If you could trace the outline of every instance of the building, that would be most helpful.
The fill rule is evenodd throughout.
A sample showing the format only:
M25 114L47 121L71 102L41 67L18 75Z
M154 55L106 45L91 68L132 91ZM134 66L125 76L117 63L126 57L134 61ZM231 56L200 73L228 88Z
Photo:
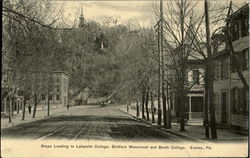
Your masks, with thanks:
M198 120L202 123L203 114L203 110L204 90L204 77L203 79L204 73L202 59L199 54L195 52L192 52L187 61L187 69L186 82L185 86L187 90L185 101L184 110L185 115L186 119L191 120ZM170 104L172 117L173 116L179 117L180 108L178 107L179 103L179 100L177 99L177 95L175 91L171 91L170 96ZM201 59L197 59L200 57Z
M62 71L55 71L57 72L53 72L51 76L52 76L52 81L50 87L51 88L50 91L49 96L47 92L47 95L46 93L41 95L41 100L38 105L38 107L45 108L46 108L48 103L48 99L49 97L49 102L51 106L52 107L56 107L67 106L68 102L68 92L69 78L68 74ZM27 102L27 104L33 105L33 102L30 98Z
M200 55L195 52L192 54L195 54L195 59L193 56L189 56L188 61L188 90L187 94L186 105L189 107L186 107L186 112L188 112L188 118L189 120L196 119L200 119L200 121L202 121L203 115L203 110L204 90L204 80L203 75L204 77L204 72L202 58ZM201 59L196 59L199 58Z
M53 72L51 76L52 76L52 80L50 82L50 94L43 94L37 99L41 99L41 100L38 105L38 109L46 109L47 107L48 101L48 97L50 100L50 104L51 108L66 106L68 102L68 78L69 78L67 73L58 71L59 72ZM12 105L11 110L12 108L11 112L14 114L21 113L23 109L24 102L24 98L23 94L21 87L17 87L17 91L14 97L13 97L8 94L12 91L7 89L10 87L6 87L8 78L9 77L5 76L3 78L2 76L1 99L1 115L6 115L4 114L9 113L9 105ZM30 95L27 99L26 103L26 107L30 105L32 107L34 104L33 99ZM46 88L43 90L47 92L47 89Z
M230 98L230 86L231 82L230 73L230 56L228 48L227 50L224 34L218 34L212 37L213 44L213 50L214 70L214 83L213 81L214 87L214 100L215 108L216 122L219 126L228 127L230 126L230 103L231 105Z
M12 114L20 113L22 111L23 107L23 99L24 99L22 95L21 90L16 86L14 82L12 82L11 75L11 71L9 70L7 71L4 72L6 73L2 73L1 80L1 116L6 114L7 112L8 114L11 109ZM10 94L12 93L14 88L16 89L16 93L12 95ZM10 110L10 106L11 104L11 108Z
M193 22L192 17L190 17L190 24L187 31L185 38L185 44L184 48L179 47L177 47L175 51L179 51L175 53L178 54L182 53L183 49L184 49L185 53L188 57L186 62L185 73L185 89L187 90L186 95L184 106L184 108L185 118L189 120L189 121L194 120L201 122L202 122L203 115L203 111L204 89L204 77L203 79L204 73L203 56L198 52L193 49L195 45L199 45L205 55L206 53L205 45L202 43L198 43L194 39L195 28ZM180 101L177 97L177 92L176 94L175 90L170 90L170 102L171 112L172 116L177 117L179 117L180 113L180 107L178 107ZM180 65L179 67L183 66L184 65ZM175 74L172 75L175 76ZM174 78L173 81L175 80Z
M89 96L90 91L88 87L86 87L83 91L79 90L76 92L73 91L77 89L69 89L69 98L71 105L87 105L87 101Z
M234 49L234 51L231 50L229 41L224 34L218 34L212 37L213 44L213 48L214 72L215 77L214 80L214 98L216 117L216 123L220 126L234 128L244 130L248 129L249 92L243 85L243 83L239 76L238 72L242 74L245 80L249 85L249 34L248 30L249 26L249 8L248 4L231 14L228 20L229 27L224 30L228 32L231 37L231 43ZM240 66L238 69L236 65Z
M83 9L81 5L81 13L79 19L79 28L83 28L86 24L84 23L86 23L83 15Z
M72 106L73 105L87 104L87 99L90 92L88 89L89 84L86 80L90 80L93 78L91 67L89 63L92 60L91 53L101 53L97 51L103 49L107 46L104 40L105 40L104 33L102 32L101 25L93 21L87 21L83 14L82 6L80 14L78 21L78 25L70 29L66 29L61 31L59 37L59 41L63 44L61 45L66 45L72 48L68 53L68 56L63 63L65 64L65 69L69 76L69 98Z
M234 53L231 49L230 51L231 65L230 78L231 78L230 87L231 92L230 97L231 106L230 109L231 110L230 117L230 126L248 130L249 95L249 90L243 86L242 80L239 76L237 71L236 62L240 65L238 70L243 74L243 77L246 81L249 86L249 5L247 4L229 16L229 24L230 32L232 39L232 44L234 49Z

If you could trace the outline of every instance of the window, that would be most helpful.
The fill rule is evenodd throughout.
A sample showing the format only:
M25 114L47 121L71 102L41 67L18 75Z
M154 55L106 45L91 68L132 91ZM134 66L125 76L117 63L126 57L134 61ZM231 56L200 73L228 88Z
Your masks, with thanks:
M232 73L236 72L237 70L236 66L237 62L239 63L238 59L239 61L239 55L233 55L231 59L232 60L231 69ZM238 52L234 52L237 54L238 54Z
M220 72L220 79L223 80L224 78L223 79L224 73L224 64L223 66L224 62L222 61L221 60L220 67L221 67Z
M232 72L236 72L237 70L236 64L238 64L240 70L248 70L249 68L249 49L247 49L249 48L245 49L241 52L234 52L237 54L233 56L232 59Z
M215 80L219 80L220 64L219 62L214 62L214 68L213 66L214 72L214 78Z
M213 48L212 46L213 49L213 52L216 53L218 53L218 41L219 40L215 39L211 42L213 42L212 44Z
M248 31L249 27L249 22L248 18L246 18L242 20L241 23L241 36L243 37L249 35L249 29Z
M58 86L56 86L55 89L56 92L60 92L60 87Z
M242 87L243 88L236 88L232 89L232 95L233 103L233 107L232 111L234 114L247 115L248 115L248 109L249 101L249 97L248 99L249 95L247 89L246 89Z
M248 102L247 95L248 95L247 93L247 89L243 87L241 88L239 88L239 111L238 109L239 113L239 114L248 115L248 109L247 111L248 107L247 109Z
M56 95L56 100L60 100L60 96L58 95Z
M43 95L41 96L42 100L45 100L45 95Z
M199 70L193 70L193 81L195 84L199 84Z
M245 99L246 105L246 109L248 114L249 108L249 92L246 88L245 90L246 100Z
M52 100L52 95L49 95L49 100Z
M221 77L219 77L223 80L228 78L228 64L226 60L222 60L221 65Z
M217 71L218 75L217 73L218 77L218 81L219 80L221 79L222 65L221 61L218 61L218 73Z
M239 23L237 23L233 26L232 35L232 39L233 41L238 40L240 36L239 31Z
M216 114L219 114L219 94L218 93L214 93L214 100L215 110Z
M238 105L238 89L237 88L233 88L232 91L232 104L233 102L232 109L232 113L237 113Z
M243 57L242 62L242 70L248 70L249 66L249 49L245 49L244 51L243 49L242 55L242 59Z

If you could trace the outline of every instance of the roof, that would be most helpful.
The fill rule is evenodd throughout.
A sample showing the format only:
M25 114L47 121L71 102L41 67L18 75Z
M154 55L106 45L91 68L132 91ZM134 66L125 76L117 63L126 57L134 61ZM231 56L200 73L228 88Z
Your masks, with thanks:
M215 34L212 34L214 35L210 38L213 40L219 40L224 41L225 40L225 36L224 33L219 33Z
M98 98L89 98L87 102L89 103L87 104L91 104L103 102L107 100L107 98L105 97L102 97Z
M68 76L69 76L68 73L67 73L63 71L53 71L53 73L62 73Z
M229 18L230 18L234 19L239 17L240 16L241 17L243 15L248 15L249 17L249 3L247 3L247 4L243 6L239 9L231 14Z
M225 50L223 51L219 51L221 52L215 53L213 54L212 58L217 59L221 57L229 56L229 51Z

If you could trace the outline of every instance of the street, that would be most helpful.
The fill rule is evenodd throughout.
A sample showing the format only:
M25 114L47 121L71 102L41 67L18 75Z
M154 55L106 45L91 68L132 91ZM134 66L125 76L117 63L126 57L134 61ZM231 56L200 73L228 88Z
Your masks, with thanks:
M16 139L20 138L25 139L46 140L51 139L59 139L74 140L78 139L91 140L102 140L135 141L152 141L175 142L179 142L183 141L183 138L180 138L174 135L160 130L144 123L134 118L130 115L118 109L121 106L109 106L105 107L97 106L80 106L71 108L67 111L57 116L46 119L36 121L4 129L1 130L2 138L12 138Z

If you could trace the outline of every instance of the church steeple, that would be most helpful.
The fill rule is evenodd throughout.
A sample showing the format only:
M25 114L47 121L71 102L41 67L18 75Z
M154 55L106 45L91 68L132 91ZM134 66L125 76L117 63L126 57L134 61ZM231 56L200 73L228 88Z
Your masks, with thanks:
M190 44L194 42L193 41L195 37L195 29L193 21L193 17L191 16L190 15L190 20L188 28L186 34L185 38L185 42L186 44Z
M84 20L85 22L83 14L83 9L81 5L81 13L79 19L79 28L84 26Z

